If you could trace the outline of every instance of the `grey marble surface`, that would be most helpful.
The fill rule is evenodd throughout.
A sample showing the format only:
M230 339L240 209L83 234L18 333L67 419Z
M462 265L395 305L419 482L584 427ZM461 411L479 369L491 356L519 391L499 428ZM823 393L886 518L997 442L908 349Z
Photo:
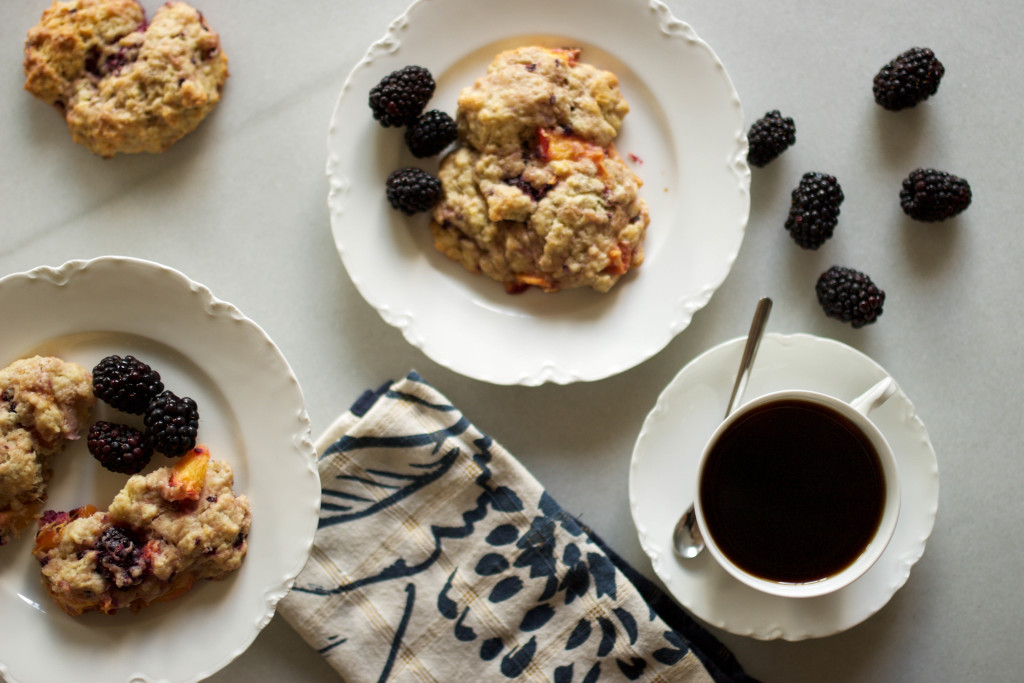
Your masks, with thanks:
M630 454L644 417L674 373L703 350L745 332L755 300L765 294L776 300L769 331L810 333L838 339L870 355L893 374L916 406L937 450L941 485L939 513L931 540L906 584L878 614L842 634L801 642L763 642L716 631L751 674L766 681L1021 681L1024 653L1018 642L1024 595L1016 585L1024 554L1019 532L1022 513L1020 386L1024 363L1018 332L1024 324L1021 223L1024 195L1019 188L1022 10L1011 0L918 3L671 0L672 11L710 43L724 63L740 95L748 123L775 107L797 120L798 144L767 169L753 169L748 233L732 273L690 326L654 358L622 374L588 384L531 388L493 386L459 376L425 357L363 301L346 274L331 240L325 172L327 124L344 78L369 45L405 7L408 0L276 2L205 0L200 7L223 38L232 72L223 102L199 130L162 155L101 159L72 143L60 118L22 90L22 43L46 2L5 0L0 25L0 275L107 254L138 256L176 267L237 306L266 330L288 358L305 392L314 433L324 429L363 389L416 368L482 428L514 452L556 498L647 574L652 574L630 519L626 489ZM211 678L219 683L260 680L337 681L332 671L278 616L241 657ZM782 230L792 188L809 169L836 174L846 195L837 236L817 253L798 250ZM932 47L948 68L938 95L924 105L896 116L879 109L871 99L871 77L891 57L916 44ZM813 298L815 276L835 262L867 270L888 293L885 313L877 324L857 331L825 318ZM896 199L901 178L918 165L945 168L971 180L975 203L960 218L938 225L915 224L902 216Z

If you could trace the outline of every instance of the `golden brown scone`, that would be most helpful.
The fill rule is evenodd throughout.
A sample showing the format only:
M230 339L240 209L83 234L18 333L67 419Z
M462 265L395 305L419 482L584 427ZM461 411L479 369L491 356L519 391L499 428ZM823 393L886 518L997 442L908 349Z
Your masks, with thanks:
M251 523L250 505L246 496L233 493L233 470L225 461L211 460L208 449L198 445L173 466L160 468L147 475L132 475L105 513L89 505L69 512L47 511L42 517L32 553L41 564L43 585L57 604L71 616L94 610L111 615L123 607L137 611L153 603L179 597L201 579L222 579L240 567L247 552L247 538Z
M95 401L92 389L91 373L77 364L65 362L58 358L37 356L16 361L0 371L0 546L16 536L37 518L46 499L46 488L52 473L51 458L62 449L67 441L78 438L87 425L89 413Z
M457 120L461 136L470 146L484 153L507 153L525 141L530 141L538 128L550 130L560 127L602 147L609 145L618 133L629 107L619 88L616 74L579 61L579 49L557 49L529 46L500 52L488 67L486 74L459 94Z
M66 119L74 140L102 157L110 157L117 153L162 152L195 128L219 102L228 71L227 59L221 48L219 36L209 28L200 12L183 2L169 2L159 8L147 24L144 9L134 0L59 0L43 12L40 23L29 31L25 47L25 89L58 109Z
M443 159L439 171L444 197L435 207L431 224L436 248L471 272L481 273L504 284L509 293L534 286L548 292L581 287L607 293L625 273L643 263L642 243L649 221L647 205L639 195L640 180L619 156L613 142L629 109L614 74L578 61L578 50L526 47L499 53L488 68L487 74L459 95L457 117L461 146Z

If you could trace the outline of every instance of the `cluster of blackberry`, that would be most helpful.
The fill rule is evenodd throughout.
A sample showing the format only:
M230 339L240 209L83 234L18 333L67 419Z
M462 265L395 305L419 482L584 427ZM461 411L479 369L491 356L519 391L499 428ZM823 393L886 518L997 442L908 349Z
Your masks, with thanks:
M99 461L102 466L111 471L124 474L136 474L146 467L153 455L152 443L145 433L127 425L103 421L98 421L90 427L87 438L88 451Z
M441 196L442 186L440 179L424 170L414 167L405 167L396 170L390 174L386 182L386 196L392 207L407 215L411 215L430 210Z
M178 457L195 447L200 416L194 399L178 396L165 388L158 372L142 361L130 355L124 356L112 355L104 358L92 369L94 394L113 408L126 413L143 416L144 431L125 424L97 420L88 431L87 445L90 452L106 469L123 474L136 474L147 466L155 450L169 457Z
M395 71L382 79L369 93L369 105L375 118L385 127L406 127L404 138L409 151L417 158L426 158L438 154L457 138L457 125L450 115L440 110L423 111L435 91L436 84L430 72L421 66L411 65ZM429 210L441 197L441 184L439 179L420 168L405 167L392 172L386 182L386 196L392 207L408 215Z
M838 181L834 176L818 172L809 172L803 176L798 186L792 191L790 212L785 224L785 228L797 244L806 249L816 250L828 239L832 236L837 223L844 195Z
M833 235L844 196L836 177L822 173L806 173L792 193L790 210L784 228L801 248L816 250ZM902 53L885 65L873 78L873 95L877 104L889 111L897 111L916 106L936 93L946 69L929 48L914 47ZM956 216L970 205L973 193L967 180L944 171L928 168L917 168L903 180L899 198L901 207L907 216L917 221L936 222ZM865 274L850 268L834 266L820 275L815 288L818 301L828 316L850 324L856 328L875 322L882 311L886 294ZM778 110L771 110L749 128L748 162L755 167L764 167L795 143L795 125L792 118L783 117Z
M439 153L457 138L457 126L454 120L446 113L436 109L425 112L406 128L404 137L408 148L413 155L418 158L425 158L433 156Z
M855 329L874 322L882 312L885 299L885 292L876 286L869 276L856 270L840 266L832 266L819 277L815 289L818 300L827 315L843 322L849 322Z
M939 170L918 168L910 173L904 181L899 195L902 209L907 215L916 220L930 222L945 220L960 213L970 205L972 197L970 185L965 179Z
M876 103L889 111L896 111L915 106L936 93L941 79L946 69L929 48L914 47L899 55L883 67L873 79L873 92Z
M760 119L754 122L748 132L748 162L757 167L762 168L775 159L796 142L796 131L794 122L792 118L782 116L779 110L771 110Z
M118 588L124 588L141 583L146 569L146 562L142 553L142 544L130 529L118 527L109 527L103 531L96 546L98 551L97 568L100 574Z
M897 111L916 106L936 93L946 69L930 48L914 47L902 53L884 66L873 79L873 92L876 103L889 111ZM904 181L899 195L901 207L907 215L916 220L930 222L945 220L959 214L969 206L972 198L970 186L965 179L940 170L919 168L910 173Z
M401 127L411 124L422 111L434 92L436 85L428 70L419 66L411 65L393 72L381 80L369 93L369 104L376 119L385 127Z

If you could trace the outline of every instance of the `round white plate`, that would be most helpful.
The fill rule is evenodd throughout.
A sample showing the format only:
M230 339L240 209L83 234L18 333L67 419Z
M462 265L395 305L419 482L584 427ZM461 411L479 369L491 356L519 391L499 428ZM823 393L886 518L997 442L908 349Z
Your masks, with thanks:
M388 323L400 328L407 340L437 362L467 376L494 383L533 385L602 379L630 368L659 352L707 302L729 272L743 239L749 211L749 172L741 106L730 79L716 54L658 0L419 0L393 22L386 36L372 45L347 78L331 120L328 143L329 204L333 234L340 256L357 289ZM407 217L389 207L383 190L387 176L398 167L414 165L436 173L439 158L416 160L405 148L402 129L380 127L368 107L368 91L392 71L414 63L430 69L438 85L429 107L455 114L458 93L484 74L492 58L501 50L531 44L581 47L580 60L614 71L631 108L615 145L645 182L641 192L651 208L643 265L623 278L609 294L571 290L549 295L536 290L509 296L500 283L469 273L434 249L427 213Z
M921 556L934 524L938 503L938 474L936 457L927 433L907 396L900 390L871 415L896 454L902 495L900 516L892 540L878 562L853 584L827 596L799 599L771 596L744 585L725 572L706 552L692 560L679 560L671 550L672 526L692 500L698 459L705 442L723 418L745 339L730 340L705 352L685 366L667 386L646 419L635 446L631 462L629 489L631 510L641 544L651 560L655 572L679 602L702 620L732 633L763 639L797 640L834 634L856 625L881 609L906 581L912 567ZM747 401L775 390L792 388L814 390L850 401L888 373L869 357L837 341L801 334L789 336L770 334L763 339L745 394Z
M41 585L38 563L31 556L34 527L0 550L0 674L12 683L40 681L196 681L211 675L244 651L268 622L306 560L317 525L320 491L308 418L300 388L285 358L264 331L235 308L175 270L151 262L108 256L91 261L72 261L58 268L44 267L0 279L0 366L37 353L56 355L90 369L104 356L132 354L152 364L170 391L196 399L200 412L199 441L209 446L213 458L227 460L235 471L235 490L249 497L253 518L248 554L241 568L222 582L202 581L182 598L150 607L136 614L67 616L53 603ZM67 510L91 503L103 510L128 478L102 469L80 439L57 456L47 509ZM98 402L93 419L135 420ZM149 469L174 463L157 453Z

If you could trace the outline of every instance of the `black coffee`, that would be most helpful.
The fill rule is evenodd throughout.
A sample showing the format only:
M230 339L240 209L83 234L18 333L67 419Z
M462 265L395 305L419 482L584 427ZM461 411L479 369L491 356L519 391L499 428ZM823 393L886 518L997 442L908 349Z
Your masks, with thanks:
M754 409L730 427L717 442L708 458L700 487L706 525L722 552L737 566L758 577L785 583L811 583L839 573L860 555L880 525L885 495L885 482L879 457L865 434L844 416L820 404L798 399L782 399Z

